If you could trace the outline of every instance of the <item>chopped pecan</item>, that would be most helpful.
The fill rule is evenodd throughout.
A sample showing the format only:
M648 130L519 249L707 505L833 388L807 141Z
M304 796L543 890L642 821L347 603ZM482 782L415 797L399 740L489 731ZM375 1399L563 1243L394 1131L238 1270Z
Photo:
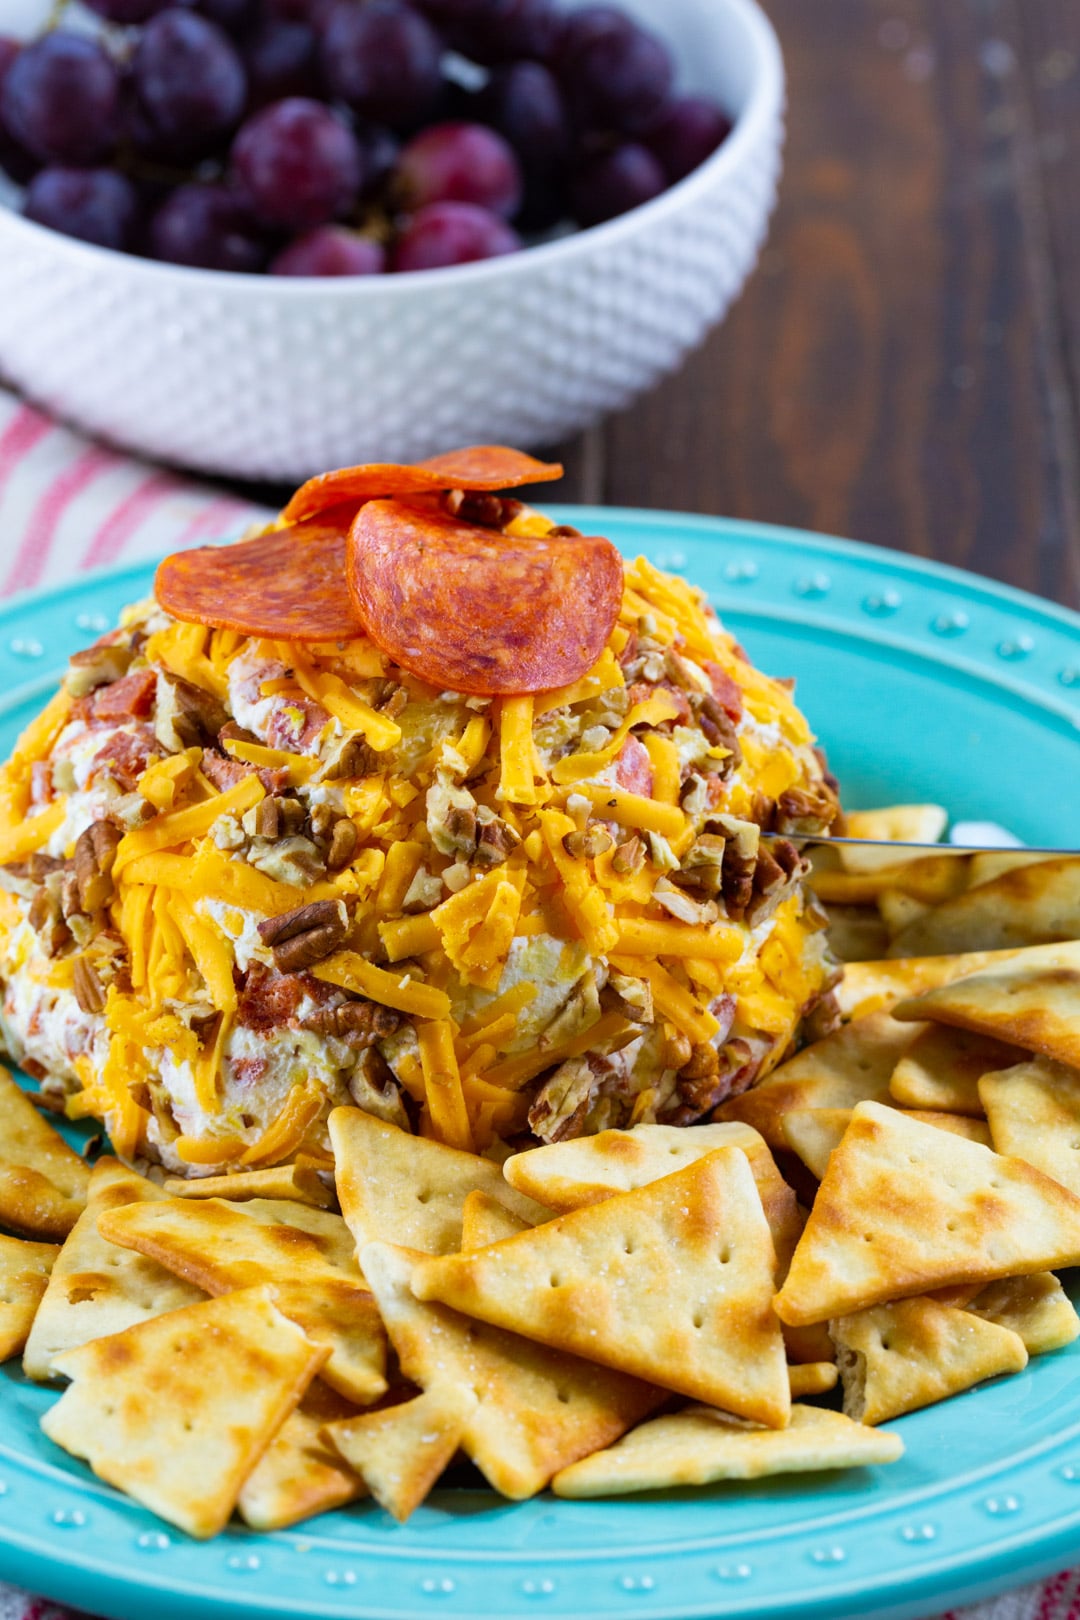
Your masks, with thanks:
M715 896L723 890L723 865L727 844L724 838L716 834L701 834L683 857L679 870L673 874L673 881L681 886L697 890L709 896Z
M661 876L654 886L653 895L654 901L675 918L692 925L708 926L717 920L719 909L715 901L708 899L696 899L665 876Z
M336 752L328 761L322 773L324 780L358 779L375 774L379 768L378 755L363 738L354 735L346 738Z
M248 863L275 880L297 888L307 887L325 873L325 863L317 846L309 839L298 835L272 840L257 838L248 853Z
M133 658L132 650L122 645L101 643L75 653L70 660L64 683L69 693L76 698L84 697L97 688L118 681L127 673Z
M612 870L620 876L631 875L641 870L645 863L646 853L644 844L641 838L634 834L618 845L612 858Z
M357 1050L364 1050L379 1040L394 1034L400 1023L400 1014L393 1009L367 1000L348 1001L338 1006L318 1009L301 1021L301 1027L323 1036L339 1039Z
M775 910L788 886L807 871L807 864L794 845L786 840L774 840L761 846L754 872L752 894L746 909L746 921L752 927L764 920Z
M752 1082L759 1070L767 1048L762 1043L736 1036L727 1041L718 1053L714 1051L717 1066L709 1073L696 1076L683 1072L677 1078L674 1102L660 1116L663 1122L681 1125L688 1125L702 1118L729 1096L745 1090ZM695 1062L701 1048L695 1048L691 1066L711 1067L710 1060L703 1055Z
M96 821L83 831L76 842L74 854L74 870L77 884L80 909L89 914L103 909L113 896L114 886L112 875L116 852L122 836L118 828L108 821Z
M448 836L455 848L466 850L475 846L478 825L476 809L471 806L451 805L446 815L445 828Z
M842 1013L835 990L828 990L804 1016L801 1032L802 1039L808 1044L816 1042L833 1033L839 1026L842 1020Z
M272 948L275 965L283 973L298 972L327 957L342 944L349 932L350 920L347 906L340 900L324 900L308 903L278 917L267 919L258 925L259 937Z
M583 532L571 525L565 524L555 526L547 532L553 536L571 538L581 538Z
M493 816L490 820L483 820L479 824L474 858L477 864L490 867L497 866L505 861L521 841L520 836L501 818Z
M567 834L562 838L563 847L571 857L592 859L613 848L614 840L610 832L603 826L594 824L581 831L575 831Z
M71 935L62 911L58 890L53 886L41 886L35 893L29 909L28 920L40 937L44 953L50 957L57 955L70 941Z
M249 745L260 745L260 738L254 733L233 720L229 720L217 733L217 742L222 748L227 741L242 742Z
M775 830L784 834L810 836L826 831L834 820L838 807L835 798L825 790L814 792L793 786L781 793L776 804Z
M217 698L196 685L172 673L163 673L158 678L155 711L155 734L164 747L177 751L214 740L229 723L228 713Z
M439 904L442 898L443 882L441 876L432 873L422 864L415 873L401 902L402 910L407 913L427 912Z
M689 1036L669 1025L665 1025L660 1039L658 1057L665 1068L681 1071L691 1059L693 1048Z
M334 823L327 850L326 863L329 871L337 871L343 869L352 859L358 843L358 834L355 824L347 817L340 817Z
M105 989L94 966L85 955L79 955L74 961L73 984L74 994L81 1010L88 1014L99 1014L105 1010Z
M705 778L697 772L691 772L679 788L679 804L689 816L698 816L705 812L710 803L708 784Z
M760 832L756 824L728 815L714 815L706 823L707 834L719 834L725 841L721 873L721 893L728 916L737 921L743 916L753 893L753 881L759 846Z
M736 771L743 760L735 725L726 711L712 694L695 694L690 698L701 730L711 745L729 750L729 755L722 763L720 774L724 779Z
M711 1043L701 1043L693 1047L688 1059L681 1068L681 1077L694 1082L714 1079L720 1068L719 1057L716 1049Z
M621 974L613 971L600 995L600 1004L604 1011L614 1011L633 1023L652 1024L654 1016L651 986L647 980Z
M393 1124L410 1133L412 1129L399 1088L388 1065L375 1047L368 1046L359 1053L355 1065L347 1081L349 1091L355 1103L366 1112Z
M252 822L251 831L254 836L272 839L291 837L300 833L306 819L306 811L300 800L287 795L272 795L260 801L250 813Z

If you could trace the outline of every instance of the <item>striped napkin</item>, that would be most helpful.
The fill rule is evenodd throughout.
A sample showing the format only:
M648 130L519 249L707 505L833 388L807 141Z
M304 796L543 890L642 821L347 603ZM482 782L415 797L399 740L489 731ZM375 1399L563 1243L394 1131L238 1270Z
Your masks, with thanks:
M55 422L0 388L0 595L66 582L82 570L155 559L169 551L235 536L255 520L267 518L269 509L91 442ZM1066 1573L970 1609L951 1612L940 1620L1080 1620L1080 1570ZM0 1620L77 1620L72 1612L0 1584Z

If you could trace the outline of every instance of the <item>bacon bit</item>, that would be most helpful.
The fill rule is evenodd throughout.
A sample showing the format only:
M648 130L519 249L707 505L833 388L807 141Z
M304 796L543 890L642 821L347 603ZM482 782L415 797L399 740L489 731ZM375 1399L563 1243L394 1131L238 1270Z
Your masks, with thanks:
M249 970L246 982L239 995L236 1019L237 1024L261 1033L288 1025L293 1021L302 1002L308 997L319 1005L325 1005L341 995L339 990L305 973L280 974L254 962Z
M665 680L656 683L638 682L631 685L628 692L628 703L630 707L655 695L658 690L663 690L671 694L678 706L678 711L670 724L679 725L686 725L690 723L692 712L687 693L672 682Z
M257 775L267 793L274 794L281 792L288 782L288 771L282 767L256 767L249 763L225 757L211 750L204 750L201 765L203 773L219 791L223 793L251 774Z
M653 789L653 772L650 758L646 749L637 737L630 735L626 740L616 762L616 780L619 786L630 792L651 798Z
M155 736L150 726L142 725L132 732L116 731L99 749L93 758L91 776L108 773L124 791L133 791L151 758L159 756L160 750Z
M708 677L715 697L720 706L736 725L743 715L743 698L741 689L736 681L719 665L712 661L705 660L701 666Z
M99 724L111 724L148 717L152 710L156 693L157 675L153 669L145 668L128 675L98 690L92 699L91 708L92 721Z
M259 1057L238 1057L230 1060L230 1068L233 1080L240 1088L253 1088L264 1076L268 1067L267 1059Z
M36 761L31 768L31 803L36 807L48 804L53 799L52 766L50 761Z
M317 703L305 697L297 696L275 705L270 718L267 734L268 747L305 754L314 751L314 746L330 718L327 712Z

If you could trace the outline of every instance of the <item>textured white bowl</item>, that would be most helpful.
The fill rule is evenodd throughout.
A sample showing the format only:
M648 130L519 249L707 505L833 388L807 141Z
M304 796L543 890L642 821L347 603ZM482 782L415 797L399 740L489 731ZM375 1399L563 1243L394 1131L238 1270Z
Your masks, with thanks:
M736 117L734 132L711 159L668 193L612 222L502 259L442 271L350 280L294 280L182 269L111 253L40 228L0 205L0 370L32 399L108 440L163 460L232 476L298 481L320 469L370 459L412 460L459 443L498 441L529 447L552 442L625 405L678 363L723 316L756 260L775 196L782 138L783 68L775 33L754 0L623 0L629 10L662 29L677 54L681 89L715 95Z

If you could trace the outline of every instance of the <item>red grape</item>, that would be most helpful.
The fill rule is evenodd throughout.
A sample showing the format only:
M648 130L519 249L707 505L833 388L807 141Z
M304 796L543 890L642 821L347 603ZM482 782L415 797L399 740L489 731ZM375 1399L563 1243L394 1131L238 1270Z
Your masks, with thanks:
M410 212L444 200L471 203L507 219L513 216L522 199L522 174L512 149L500 134L479 124L445 123L432 126L411 139L402 150L397 167L397 185L403 206Z
M184 3L184 0L83 0L89 9L108 21L122 25L137 25L145 23L155 14L171 4Z
M0 119L16 142L42 163L89 166L108 159L116 145L120 123L120 80L117 68L103 48L93 40L59 28L21 49L5 73L0 92Z
M611 6L592 5L575 12L567 19L559 48L557 68L574 116L583 127L641 133L658 117L668 97L675 74L669 49L657 36L633 23L624 13Z
M267 249L253 222L230 191L222 185L188 184L175 189L159 207L150 223L149 246L152 257L172 263L208 269L255 273L266 264Z
M648 133L648 144L659 159L669 183L675 183L694 170L717 149L731 131L731 121L718 105L702 98L686 97L672 101L661 119Z
M161 147L175 157L195 158L210 154L234 129L242 116L246 98L246 74L235 47L221 27L194 13L173 8L160 12L142 31L132 61L132 80L142 110Z
M427 20L402 0L368 0L362 7L345 0L333 8L323 33L322 68L328 91L364 116L398 129L415 128L434 105L441 85L442 42Z
M300 232L342 216L356 199L364 179L362 150L355 136L339 115L326 105L306 98L289 98L269 106L246 120L233 143L231 158L233 170L243 196L257 218L267 226Z
M380 274L386 267L386 253L380 243L336 225L323 225L297 238L271 261L269 273L283 276L336 277Z
M36 163L14 139L0 117L0 171L5 173L18 184L26 184L37 167ZM19 52L19 42L5 36L0 36L0 88L3 83L6 74Z
M202 15L232 35L237 35L254 23L258 10L258 0L195 0L195 7Z
M466 20L454 37L454 42L474 60L487 65L507 63L523 57L544 61L552 55L561 37L563 22L553 0L487 0L487 4L474 18Z
M318 40L314 28L302 22L264 16L241 42L241 52L248 78L250 105L254 108L288 96L315 95L318 90Z
M448 201L432 204L422 209L409 220L400 234L392 255L391 268L397 272L427 270L468 263L512 253L522 246L521 239L513 229L496 216L472 204Z
M625 143L611 151L587 160L578 167L571 179L571 198L574 217L583 226L595 225L628 211L652 199L665 189L665 176L658 160L646 147L635 143Z
M522 61L494 70L478 99L481 114L511 145L519 156L527 175L563 163L570 153L570 128L564 101L556 79L548 69L538 62Z
M100 246L119 250L130 249L137 221L138 203L134 188L128 179L112 170L48 167L40 171L29 184L25 205L25 216L51 229Z

